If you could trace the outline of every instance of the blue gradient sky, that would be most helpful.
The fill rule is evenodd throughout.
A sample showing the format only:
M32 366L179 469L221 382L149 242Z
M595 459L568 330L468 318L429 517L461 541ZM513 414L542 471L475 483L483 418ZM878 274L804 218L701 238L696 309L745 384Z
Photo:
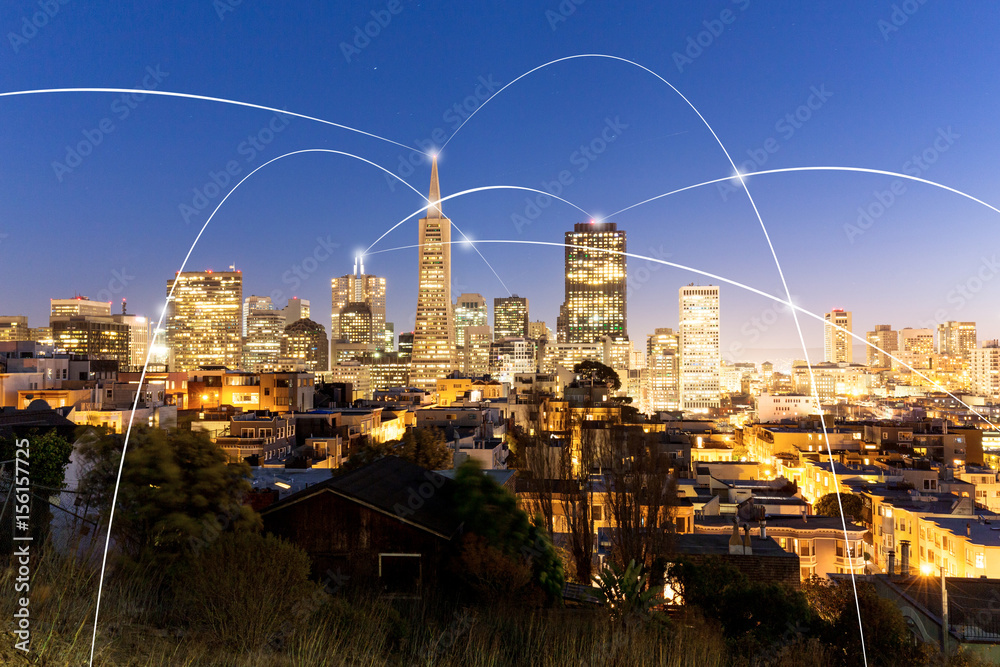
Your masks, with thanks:
M548 60L581 53L606 53L638 61L672 82L698 107L739 164L767 155L759 169L816 165L848 165L900 171L912 157L930 149L935 163L907 169L998 204L996 177L1000 83L996 39L1000 16L988 2L907 4L915 12L890 32L894 2L849 2L830 7L747 0L617 6L589 0L563 18L559 3L398 3L399 12L348 62L343 49L387 2L361 2L335 8L316 2L148 2L125 8L71 0L34 33L22 23L40 10L36 2L11 0L0 11L0 91L62 87L134 87L159 67L159 89L242 100L320 117L410 144L453 131L459 105L484 81L502 85ZM396 146L312 122L292 119L260 152L244 142L272 122L271 113L201 101L148 97L130 108L115 95L87 93L0 98L0 282L0 314L27 314L32 327L46 324L48 299L79 295L128 297L131 312L158 314L166 286L214 204L185 221L179 209L234 159L241 176L282 152L319 147L355 153L395 171L411 153ZM763 176L747 179L797 302L818 313L839 306L853 311L856 333L880 323L918 327L938 318L978 321L981 340L1000 336L994 264L1000 215L957 196L913 183L860 235L845 231L894 179L866 174L808 173ZM573 178L562 195L598 217L666 191L733 173L725 157L696 114L668 87L643 70L610 60L578 59L536 71L493 100L450 142L439 163L443 193L496 184L538 187L568 169ZM273 293L312 299L314 319L329 327L330 277L350 272L353 254L421 205L418 196L368 165L329 153L290 157L258 172L223 206L192 255L189 270L242 268L246 295ZM709 186L616 215L633 253L656 254L783 295L770 250L745 195ZM725 357L786 360L803 356L791 318L765 299L725 285L722 290L722 348ZM530 224L517 228L510 216L525 213L525 192L489 192L445 203L444 211L473 238L558 241L583 214L556 202ZM553 325L562 296L562 253L559 248L483 245L481 250L513 292L530 298L531 316ZM677 289L697 277L659 266L629 295L629 333L639 346L657 326L677 326ZM389 279L388 316L398 331L412 329L416 298L416 251L369 256L365 268ZM503 288L473 251L453 249L453 290L503 296ZM105 119L114 127L79 165L58 178L53 165ZM609 119L618 122L617 138L592 161L576 151L601 135ZM340 247L295 286L294 267L332 241ZM814 88L832 94L797 127L783 119L808 102ZM416 223L410 221L385 238L376 249L416 243ZM822 354L821 325L803 324L812 355ZM422 162L406 178L424 193L429 165ZM677 59L699 35L706 46L679 67ZM629 260L632 277L646 262Z

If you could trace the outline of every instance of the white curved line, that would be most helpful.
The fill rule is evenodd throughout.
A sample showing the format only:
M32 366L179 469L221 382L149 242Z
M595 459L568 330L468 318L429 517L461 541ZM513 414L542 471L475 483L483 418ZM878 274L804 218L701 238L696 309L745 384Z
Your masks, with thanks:
M968 404L934 380L887 351L845 328L828 321L821 315L815 313L782 298L740 282L706 271L685 265L661 259L628 252L580 245L553 242L509 239L487 239L476 241L482 244L510 244L535 245L565 248L587 249L649 261L697 274L717 281L726 283L758 295L795 310L847 335L883 354L911 372L930 383L933 387L952 398L995 430L1000 428L972 406ZM371 255L421 247L421 243L376 250ZM453 240L452 244L460 243Z
M139 380L138 387L129 418L122 449L108 521L107 531L99 581L98 595L95 609L94 624L89 662L92 667L96 641L100 608L112 527L123 468L135 414L157 334L161 329L168 306L178 283L175 279L168 294L156 325ZM262 164L246 175L225 195L199 230L180 267L178 275L183 272L189 259L202 235L216 214L232 194L251 176L273 162L297 154L318 152L338 154L353 158L371 165L396 178L422 197L418 191L397 175L378 164L359 156L347 152L330 149L302 149L276 157Z
M905 179L943 189L971 200L995 212L1000 213L1000 209L972 195L941 183L901 173L884 170L860 167L830 166L811 166L809 167L797 167L781 168L749 172L741 175L744 179L761 175L815 171L830 171L864 173L882 175ZM685 191L736 179L736 175L707 181L668 192L655 196L631 205L608 215L605 219L615 216L647 203Z
M493 186L482 186L465 190L443 197L436 201L431 203L435 205L453 198L477 192L493 190L518 190L532 192L556 199L576 209L584 214L589 219L594 218L588 212L571 202L548 192L527 187L506 185L497 185ZM407 221L423 212L428 207L422 207L394 225L375 240L363 253L368 254L371 249L390 233Z
M375 134L345 125L303 114L251 103L215 97L169 91L121 88L85 87L87 88L61 88L0 92L0 97L17 96L41 94L91 92L104 93L130 93L201 100L216 102L275 112L332 126L360 134L399 146L408 150L430 156L430 154L415 148Z

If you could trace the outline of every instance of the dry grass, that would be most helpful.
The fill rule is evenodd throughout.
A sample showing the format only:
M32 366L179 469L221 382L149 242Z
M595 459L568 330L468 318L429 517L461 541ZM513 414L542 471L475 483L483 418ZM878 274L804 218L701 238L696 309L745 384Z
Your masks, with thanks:
M289 625L280 643L254 652L238 652L202 627L168 627L170 600L157 600L151 584L159 573L139 571L109 572L103 596L95 665L119 667L198 666L296 667L334 665L536 665L540 667L568 665L620 665L682 667L713 667L728 664L721 635L703 623L623 629L612 629L602 613L584 610L532 610L496 607L456 608L443 601L411 602L374 600L359 593L348 598L327 598L299 623ZM31 651L27 656L13 648L16 639L8 622L0 639L0 665L80 666L88 664L97 586L96 567L48 550L34 563L31 589L32 631ZM5 568L0 574L0 614L9 620L15 609L13 568ZM247 609L249 615L261 610Z

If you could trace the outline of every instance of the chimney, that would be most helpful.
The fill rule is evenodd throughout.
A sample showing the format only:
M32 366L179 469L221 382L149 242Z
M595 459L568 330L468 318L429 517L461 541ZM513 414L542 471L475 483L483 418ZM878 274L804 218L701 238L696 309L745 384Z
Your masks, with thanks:
M745 555L752 555L752 545L751 541L749 528L749 524L744 524L744 538L743 542Z
M739 529L737 521L734 519L732 535L729 542L729 553L732 555L742 555L746 552L742 541L739 535Z
M895 575L895 550L889 550L888 554L887 573L890 577Z
M901 556L900 567L900 571L902 575L907 576L909 575L909 548L910 544L908 540L902 540L900 543Z
M766 527L766 520L762 519L759 523L760 535L761 540L767 540Z

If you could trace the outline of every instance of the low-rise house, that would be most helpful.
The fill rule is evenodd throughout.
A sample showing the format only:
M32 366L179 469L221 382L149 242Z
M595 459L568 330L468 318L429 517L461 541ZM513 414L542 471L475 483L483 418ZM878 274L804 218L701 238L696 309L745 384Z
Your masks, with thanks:
M311 558L313 576L319 578L328 573L349 577L352 583L378 582L385 592L416 595L427 586L446 585L455 576L450 568L454 542L460 533L461 527L453 512L455 483L451 480L391 455L350 472L313 485L266 508L262 513L266 530L301 547Z

